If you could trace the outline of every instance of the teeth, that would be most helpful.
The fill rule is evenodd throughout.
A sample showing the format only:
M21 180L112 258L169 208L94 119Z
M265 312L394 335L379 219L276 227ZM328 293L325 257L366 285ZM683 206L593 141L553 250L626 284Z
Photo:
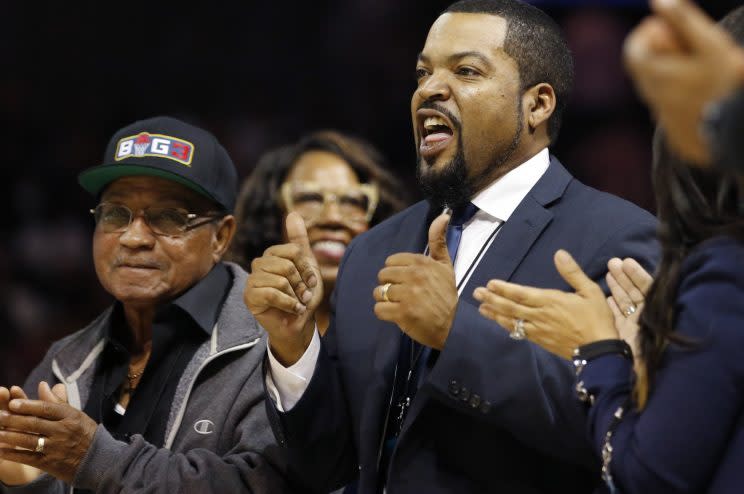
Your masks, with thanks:
M313 249L323 250L324 251L339 255L343 255L346 248L346 246L343 242L335 241L320 241L316 242L312 245Z
M431 117L427 117L424 122L424 128L427 130L431 130L437 126L442 126L449 127L444 119L440 117L433 116Z

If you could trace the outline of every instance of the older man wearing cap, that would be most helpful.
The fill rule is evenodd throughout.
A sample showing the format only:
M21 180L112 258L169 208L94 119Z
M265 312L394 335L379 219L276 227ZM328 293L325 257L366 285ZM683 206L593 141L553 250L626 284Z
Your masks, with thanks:
M264 335L243 302L242 296L247 274L236 265L220 261L236 230L232 212L236 198L237 174L228 154L210 133L172 118L161 117L137 122L118 131L108 143L103 165L86 170L79 177L80 184L100 201L92 211L96 224L93 240L94 265L101 284L117 300L87 327L53 344L43 361L31 374L24 387L0 388L0 492L173 492L285 492L281 462L264 409L261 365L265 347Z

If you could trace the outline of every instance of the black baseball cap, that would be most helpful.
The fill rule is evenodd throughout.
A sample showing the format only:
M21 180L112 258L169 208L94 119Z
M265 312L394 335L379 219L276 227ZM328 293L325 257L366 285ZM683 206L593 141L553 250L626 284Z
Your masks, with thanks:
M161 116L135 122L117 131L110 139L101 165L87 169L79 174L78 180L82 188L97 197L107 185L121 177L139 175L155 176L179 183L214 201L228 212L233 212L236 200L238 185L237 171L227 152L210 132L171 117Z

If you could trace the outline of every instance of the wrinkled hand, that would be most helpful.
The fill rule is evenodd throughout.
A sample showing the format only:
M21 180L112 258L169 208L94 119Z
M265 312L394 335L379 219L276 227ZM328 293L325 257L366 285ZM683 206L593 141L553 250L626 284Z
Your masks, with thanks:
M643 309L646 295L653 281L652 276L639 265L634 259L628 258L622 260L613 257L608 263L608 271L606 279L612 295L607 298L607 302L613 314L616 328L621 338L627 342L632 348L634 357L640 357L637 337L639 326L638 321Z
M39 387L39 400L28 400L25 395L16 394L10 401L7 410L0 411L0 442L3 446L0 450L0 461L26 465L46 472L66 482L71 482L94 437L97 425L89 416L67 404L63 385L56 385L52 391L46 382L40 382ZM40 436L44 438L45 444L43 453L34 452ZM30 478L27 470L25 483L38 476L38 471Z
M453 322L458 299L454 270L446 244L446 233L450 215L442 214L433 221L429 230L429 256L421 254L403 253L394 254L387 258L385 266L378 274L379 285L374 290L373 295L376 302L374 309L375 315L381 320L395 323L404 332L417 342L438 350L443 348ZM387 292L388 302L383 299L383 288L387 283L391 284Z
M701 118L707 105L722 99L744 84L744 51L737 46L731 37L689 0L652 0L651 5L654 15L644 20L627 38L624 49L625 64L641 96L648 104L666 133L666 137L672 149L683 158L692 163L707 166L711 160L710 151L700 130Z
M7 485L20 485L28 483L32 481L42 474L42 471L32 467L23 464L5 460L0 460L0 481ZM4 387L0 387L0 411L8 412L8 404L11 399L25 399L26 395L19 386L14 386L9 389ZM0 443L0 449L13 447L7 444Z
M312 340L315 325L314 314L323 297L323 288L318 264L311 250L304 221L297 213L290 213L286 219L286 230L289 243L270 247L262 256L253 260L244 295L244 300L248 308L268 333L272 353L282 365L289 366L295 363L303 354Z
M579 266L567 252L560 250L553 256L556 267L562 278L577 292L569 293L558 290L533 288L497 280L490 280L486 288L481 286L475 290L474 296L481 304L479 310L482 315L497 322L509 332L513 328L517 319L523 319L526 338L547 350L564 358L570 359L576 347L598 340L619 338L614 325L613 316L606 302L604 293L599 286L586 276Z

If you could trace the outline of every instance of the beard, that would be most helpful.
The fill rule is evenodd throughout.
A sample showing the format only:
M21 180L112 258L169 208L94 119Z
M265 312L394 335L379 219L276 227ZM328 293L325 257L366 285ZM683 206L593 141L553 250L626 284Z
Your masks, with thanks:
M494 149L494 160L480 172L472 176L467 172L470 168L464 154L461 127L458 131L457 152L451 161L447 163L438 171L430 167L417 151L417 159L416 178L421 191L434 207L440 209L447 207L454 209L464 206L481 190L490 184L495 174L501 175L500 171L506 161L510 159L520 143L524 125L522 118L521 105L517 105L518 111L517 117L518 127L508 147L502 150Z

